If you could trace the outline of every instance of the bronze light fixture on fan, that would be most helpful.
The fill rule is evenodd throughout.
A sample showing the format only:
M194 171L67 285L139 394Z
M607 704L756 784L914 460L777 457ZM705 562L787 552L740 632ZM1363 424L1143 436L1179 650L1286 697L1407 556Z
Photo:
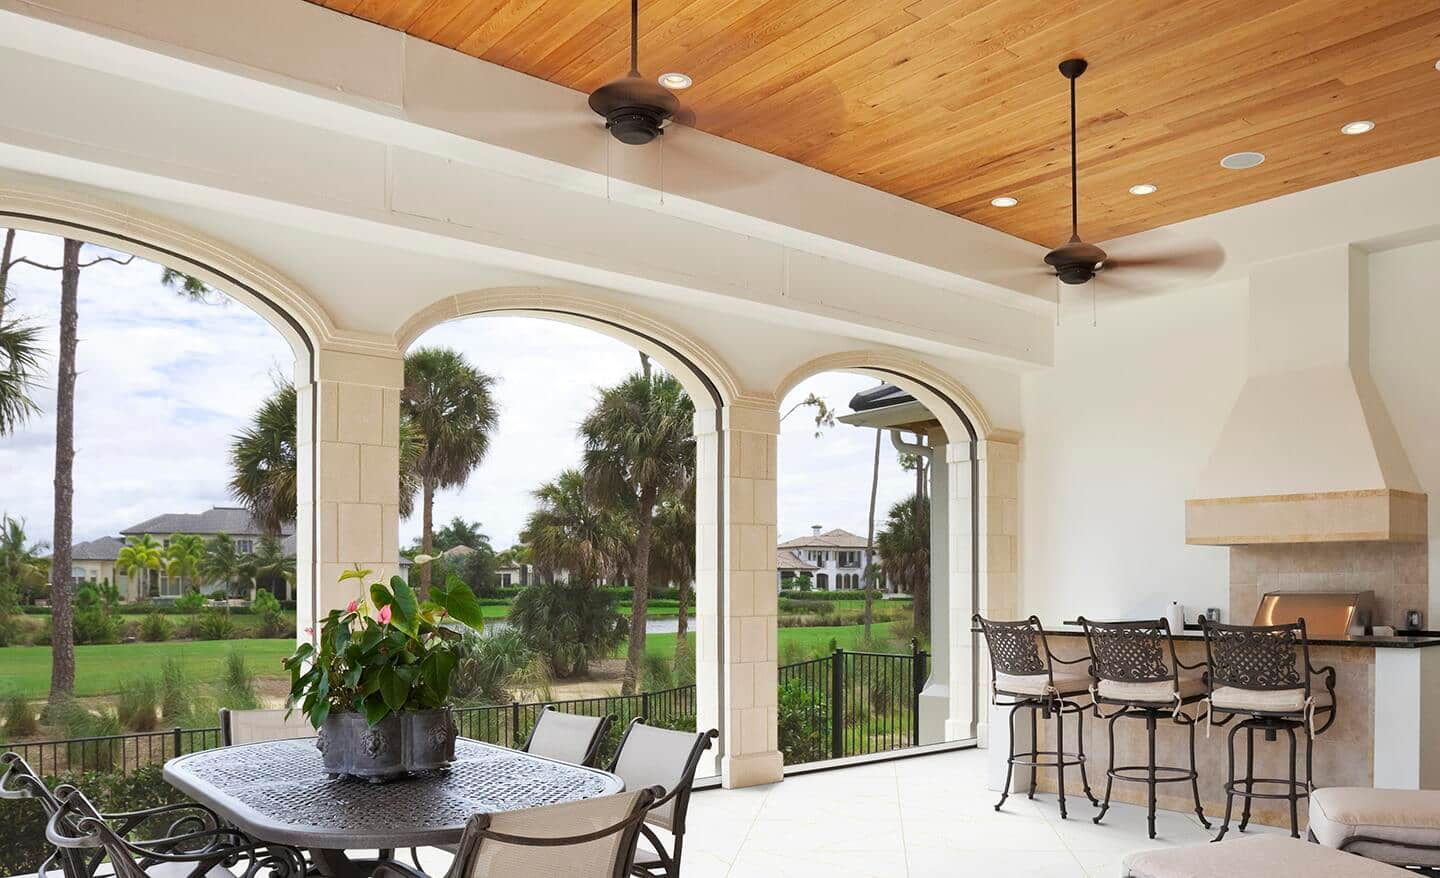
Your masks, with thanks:
M638 0L631 0L631 38L630 69L628 73L601 86L589 95L589 107L606 120L606 127L613 137L623 143L631 145L642 145L650 142L663 133L662 126L680 113L680 102L670 91L657 83L642 77L638 69Z
M1108 276L1118 268L1132 268L1151 267L1170 270L1164 273L1172 278L1182 275L1203 275L1213 273L1223 261L1223 253L1215 246L1208 244L1162 254L1147 254L1140 258L1111 259L1101 247L1082 241L1078 231L1077 111L1076 106L1076 82L1089 66L1084 59L1072 58L1059 63L1059 71L1069 82L1072 211L1072 235L1066 243L1050 251L1043 259L1059 280L1068 285L1086 284L1104 269Z

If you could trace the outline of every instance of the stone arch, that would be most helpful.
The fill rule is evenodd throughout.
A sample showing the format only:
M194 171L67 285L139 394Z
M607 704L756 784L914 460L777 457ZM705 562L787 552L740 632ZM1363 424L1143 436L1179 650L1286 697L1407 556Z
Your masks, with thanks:
M891 351L855 350L820 356L793 369L774 391L778 402L803 381L825 371L844 371L869 375L894 384L909 392L939 420L947 437L944 478L931 483L936 499L944 490L946 520L942 529L938 510L933 514L932 553L944 555L944 580L936 580L942 565L932 561L932 676L921 703L922 741L955 741L985 735L985 721L978 696L979 647L970 633L970 614L979 611L1012 611L1018 584L1013 557L1019 553L1014 533L1004 532L1003 502L1017 502L1018 458L1015 435L996 428L978 399L959 381L914 357Z
M744 396L731 369L701 341L677 331L639 311L595 298L569 288L521 286L483 289L461 293L434 303L409 318L395 334L395 346L404 352L426 330L453 319L486 314L507 314L550 319L588 328L630 345L653 357L681 382L700 410L709 399L716 409L733 403Z
M316 353L323 345L365 344L364 340L337 330L328 313L311 294L276 270L243 251L189 229L129 208L74 194L51 190L7 185L0 186L0 224L23 230L75 238L135 255L195 276L251 308L275 327L291 346L297 360L297 383L313 379Z

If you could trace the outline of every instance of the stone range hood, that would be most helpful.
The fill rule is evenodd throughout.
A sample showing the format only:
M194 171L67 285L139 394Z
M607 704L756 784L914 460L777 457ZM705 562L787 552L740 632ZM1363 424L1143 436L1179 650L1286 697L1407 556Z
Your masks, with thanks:
M1368 255L1358 248L1341 246L1256 266L1250 274L1247 378L1200 479L1196 498L1186 503L1186 542L1195 545L1230 545L1383 541L1416 542L1428 537L1426 501L1369 371Z

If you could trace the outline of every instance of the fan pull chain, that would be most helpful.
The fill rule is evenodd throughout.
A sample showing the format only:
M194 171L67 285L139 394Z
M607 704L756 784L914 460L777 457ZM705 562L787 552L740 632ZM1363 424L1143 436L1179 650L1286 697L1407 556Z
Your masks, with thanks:
M1097 298L1098 274L1090 280L1092 299L1092 329L1098 325L1097 314Z
M662 207L665 203L665 185L664 181L665 163L665 139L663 129L659 139L661 144L660 149L660 195L659 202Z
M605 137L605 175L606 183L605 196L607 201L611 201L611 191L610 186L611 180L610 157L610 137Z
M1063 287L1057 275L1055 280L1056 304L1056 326L1060 328L1061 324L1062 305Z

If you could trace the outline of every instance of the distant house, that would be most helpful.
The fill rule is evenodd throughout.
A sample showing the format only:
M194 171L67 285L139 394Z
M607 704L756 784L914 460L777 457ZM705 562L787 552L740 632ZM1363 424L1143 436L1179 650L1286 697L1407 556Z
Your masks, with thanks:
M807 574L813 582L815 572L819 569L817 565L805 560L791 550L776 548L776 561L777 583L782 584L785 579L801 578L801 574Z
M821 526L815 524L810 535L779 543L776 551L790 554L799 561L812 566L807 572L811 572L815 588L821 590L859 589L863 587L863 573L870 556L879 561L878 553L867 554L865 538L839 528L822 532ZM783 576L783 568L777 554L777 573ZM888 583L882 583L882 589L888 590ZM791 568L798 572L803 568Z
M83 582L98 583L107 580L116 586L123 600L138 600L150 597L173 598L182 595L182 586L178 577L172 578L163 570L120 573L115 569L119 553L130 537L139 537L148 534L163 546L168 545L169 539L178 534L193 534L208 538L221 533L228 534L235 542L237 555L253 554L263 532L244 508L218 506L199 513L169 513L156 516L121 530L119 538L108 536L72 545L72 577L76 584ZM295 557L294 525L287 525L280 534L281 548L287 558ZM263 583L284 600L293 600L293 585L277 577L275 582Z

